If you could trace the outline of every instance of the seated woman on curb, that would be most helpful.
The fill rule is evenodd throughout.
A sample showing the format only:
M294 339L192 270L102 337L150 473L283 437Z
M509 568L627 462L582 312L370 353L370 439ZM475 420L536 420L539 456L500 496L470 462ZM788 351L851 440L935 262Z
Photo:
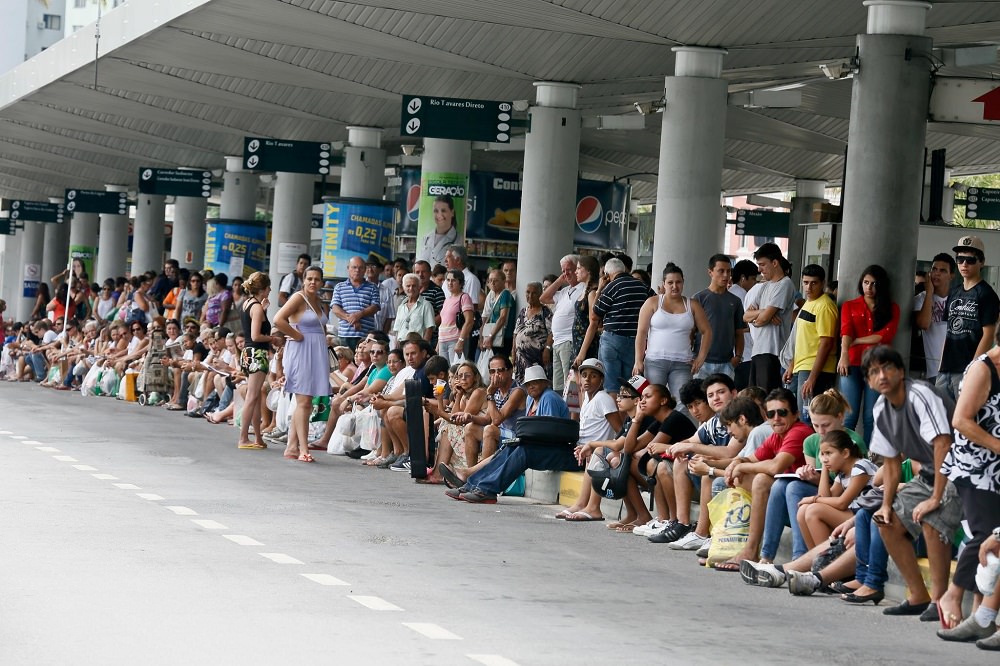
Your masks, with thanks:
M442 395L435 401L426 401L426 409L433 418L439 421L439 443L437 451L437 460L430 474L424 479L417 479L420 483L439 484L444 482L436 473L439 465L450 465L457 473L476 465L479 458L483 427L487 422L487 391L477 365L469 360L457 364L451 383L451 404L446 406Z

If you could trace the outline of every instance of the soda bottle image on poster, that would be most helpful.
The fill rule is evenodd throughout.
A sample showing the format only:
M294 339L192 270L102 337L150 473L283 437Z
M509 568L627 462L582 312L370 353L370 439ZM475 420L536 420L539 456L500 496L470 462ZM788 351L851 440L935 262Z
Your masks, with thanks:
M444 172L421 172L420 208L417 235L416 259L428 261L432 267L438 264L444 265L444 258L447 248L454 244L465 244L466 201L469 183L467 174Z

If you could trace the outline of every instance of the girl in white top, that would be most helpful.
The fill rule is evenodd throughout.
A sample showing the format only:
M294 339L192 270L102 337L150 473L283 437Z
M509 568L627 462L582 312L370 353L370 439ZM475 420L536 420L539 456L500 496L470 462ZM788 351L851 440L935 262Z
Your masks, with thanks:
M673 263L668 263L663 272L663 294L648 298L640 310L635 346L635 363L632 375L644 375L651 383L667 385L675 399L679 401L680 387L699 371L704 362L711 345L712 333L707 317L700 303L683 296L684 278L682 270ZM696 329L701 334L701 342L696 356L692 348L691 333Z

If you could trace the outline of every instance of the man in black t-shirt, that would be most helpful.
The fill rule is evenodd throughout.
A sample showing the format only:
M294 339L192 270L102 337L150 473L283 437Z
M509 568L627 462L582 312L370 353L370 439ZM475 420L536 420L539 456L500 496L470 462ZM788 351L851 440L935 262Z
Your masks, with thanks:
M977 236L964 236L953 249L963 283L951 289L946 307L947 330L939 374L936 379L936 384L951 394L952 398L957 399L959 383L966 368L971 361L991 348L998 317L1000 313L1000 300L991 286L982 279L981 271L985 261L984 243Z

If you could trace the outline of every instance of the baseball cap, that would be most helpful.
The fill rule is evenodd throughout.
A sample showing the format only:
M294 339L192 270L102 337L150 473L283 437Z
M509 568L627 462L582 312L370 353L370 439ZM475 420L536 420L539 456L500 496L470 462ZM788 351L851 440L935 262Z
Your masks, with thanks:
M628 379L619 376L619 382L621 385L621 392L633 397L637 397L641 396L643 390L651 384L643 375L635 375Z
M955 253L965 250L970 250L977 251L981 256L985 257L985 247L983 242L979 237L970 235L960 238L957 245L952 248Z
M579 369L581 371L587 368L595 370L601 373L602 376L606 374L604 366L602 362L595 358L587 358L584 362L580 364Z
M543 368L538 365L534 365L525 369L522 384L525 385L534 381L549 381Z

